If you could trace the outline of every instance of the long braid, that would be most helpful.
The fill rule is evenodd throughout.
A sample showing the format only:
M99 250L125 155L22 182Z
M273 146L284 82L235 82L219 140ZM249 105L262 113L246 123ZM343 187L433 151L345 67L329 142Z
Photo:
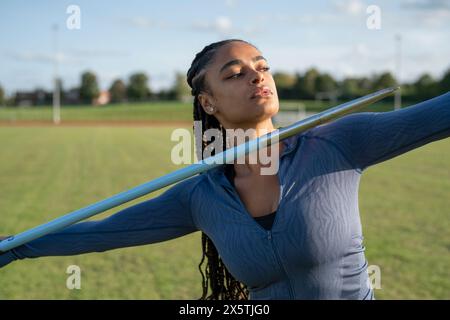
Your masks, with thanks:
M203 291L201 300L247 300L249 292L246 285L235 279L228 270L222 260L213 242L203 231L201 240L203 255L198 267L202 277L202 285ZM193 109L193 117L194 121L201 121L202 126L201 141L196 137L197 159L203 159L203 153L208 144L203 137L206 130L214 128L221 131L223 139L223 151L226 147L225 130L215 116L207 114L203 109L198 98L199 93L208 89L203 72L214 56L218 48L230 42L235 41L248 42L237 39L230 39L210 44L200 52L198 52L190 68L187 73L187 82L192 89L190 93L194 96ZM202 268L206 256L207 263L204 274ZM208 297L208 289L210 288L212 292Z

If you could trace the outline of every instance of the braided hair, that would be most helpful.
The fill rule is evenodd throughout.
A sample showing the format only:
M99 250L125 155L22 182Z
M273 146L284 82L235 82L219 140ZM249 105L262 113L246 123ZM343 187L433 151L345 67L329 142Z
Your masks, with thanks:
M246 285L235 279L227 269L218 253L217 249L212 241L206 234L202 232L202 249L203 253L201 261L198 267L202 276L202 283L203 293L200 300L248 300L248 292ZM256 48L255 46L243 40L235 39L229 39L210 44L197 53L187 73L187 81L192 90L191 93L194 98L193 105L193 117L194 121L201 121L202 127L202 131L200 139L196 135L196 147L198 159L203 159L203 152L207 146L207 142L204 138L205 131L209 129L216 129L222 133L222 137L226 137L226 132L216 117L205 112L197 96L202 92L210 92L208 85L205 80L205 69L212 60L219 48L228 43L236 41L246 43ZM207 256L207 263L205 269L206 277L202 270L202 266L205 260ZM226 139L222 138L223 146L224 151L226 148ZM212 292L208 297L208 287Z

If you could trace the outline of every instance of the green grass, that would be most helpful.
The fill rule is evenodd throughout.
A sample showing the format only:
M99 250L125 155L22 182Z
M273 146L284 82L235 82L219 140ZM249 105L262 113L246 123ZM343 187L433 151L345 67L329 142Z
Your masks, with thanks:
M382 290L376 290L377 298L450 299L450 143L450 139L435 142L369 169L363 174L360 191L360 207L369 263L380 266L382 273Z
M42 127L38 128L0 127L1 152L0 157L0 235L14 234L172 171L177 167L170 162L170 135L172 127ZM368 263L380 266L382 275L382 290L376 290L376 299L381 299L450 298L450 235L449 230L450 138L429 145L368 169L363 176L360 188L360 206ZM0 270L0 299L197 299L201 294L201 277L197 267L201 257L200 236L198 232L184 237L157 244L68 257L49 257L15 262ZM82 290L67 290L66 285L66 268L73 264L80 266L82 273ZM151 196L146 196L93 218L102 218L132 204L155 196L159 192Z
M141 120L174 121L192 121L192 105L178 102L155 102L152 103L114 104L102 106L81 105L77 106L63 106L61 109L61 120L89 120L93 121L124 120L130 121ZM37 107L15 108L16 107L0 108L0 120L6 121L25 120L52 120L52 106L41 106Z
M192 104L188 103L174 102L151 102L149 103L115 104L94 107L89 105L71 106L63 106L61 109L61 117L62 121L68 120L109 121L107 120L122 121L150 120L161 121L192 121ZM39 120L44 120L51 121L52 117L52 106L41 106L39 107L16 107L0 108L0 121ZM280 111L289 110L297 110L300 104L305 105L306 111L313 112L319 112L333 106L330 102L300 101L280 101ZM380 103L366 107L360 111L387 111L392 110L392 103L386 102L380 102Z

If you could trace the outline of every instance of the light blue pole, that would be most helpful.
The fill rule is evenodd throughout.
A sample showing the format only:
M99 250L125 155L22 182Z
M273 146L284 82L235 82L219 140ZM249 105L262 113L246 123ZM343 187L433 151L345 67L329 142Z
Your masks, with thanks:
M257 138L186 167L173 172L88 206L69 213L51 221L10 237L0 242L0 253L14 248L45 235L56 231L132 200L162 188L223 164L224 163L231 163L240 158L252 152L271 145L298 133L326 122L330 120L349 113L354 110L367 106L394 93L399 88L387 88L340 105L322 112L303 120L297 122L287 127L282 128Z

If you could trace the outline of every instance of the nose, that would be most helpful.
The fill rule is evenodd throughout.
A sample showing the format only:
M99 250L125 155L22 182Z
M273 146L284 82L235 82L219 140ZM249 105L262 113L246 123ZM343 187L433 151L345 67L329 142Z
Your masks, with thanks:
M264 81L264 77L263 73L256 70L252 76L251 81L252 84L256 84Z

